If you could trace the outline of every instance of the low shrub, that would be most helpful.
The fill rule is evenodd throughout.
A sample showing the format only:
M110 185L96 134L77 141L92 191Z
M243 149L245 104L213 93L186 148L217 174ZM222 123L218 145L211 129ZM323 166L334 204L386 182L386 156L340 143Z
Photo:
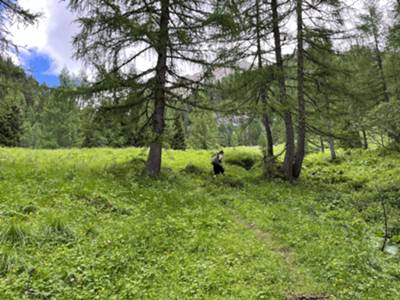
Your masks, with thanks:
M248 170L252 169L255 164L260 161L261 161L262 157L261 154L250 152L237 151L235 152L229 153L226 155L225 162L228 164L240 166L246 170Z
M190 163L181 171L188 174L201 175L205 174L207 172L202 168L193 164Z

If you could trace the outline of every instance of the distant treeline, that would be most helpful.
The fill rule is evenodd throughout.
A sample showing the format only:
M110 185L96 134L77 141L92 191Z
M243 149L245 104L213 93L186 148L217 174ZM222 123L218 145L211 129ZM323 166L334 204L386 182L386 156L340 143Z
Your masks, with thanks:
M94 99L85 99L83 95L75 96L74 91L84 87L86 82L84 74L79 78L70 74L65 68L60 75L60 86L56 88L50 88L44 84L40 85L32 76L27 75L23 69L15 65L10 59L0 57L0 146L12 147L47 148L96 147L118 147L141 146L147 145L150 133L146 116L136 118L134 108L124 110L122 104L119 108L115 103L129 100L114 98L115 94L105 95L101 98ZM259 145L264 137L262 125L258 119L251 120L247 117L237 118L228 117L210 111L174 112L169 110L166 122L166 142L165 146L177 149L193 148L200 149L208 149L220 146Z

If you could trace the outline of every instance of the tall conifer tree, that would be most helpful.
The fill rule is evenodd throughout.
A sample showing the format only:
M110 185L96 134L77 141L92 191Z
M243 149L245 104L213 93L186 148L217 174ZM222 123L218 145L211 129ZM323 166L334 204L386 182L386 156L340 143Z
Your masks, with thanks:
M227 51L223 45L237 29L231 14L231 8L228 3L215 0L199 1L169 0L147 1L118 0L114 1L98 0L70 0L70 8L80 15L81 32L77 35L74 41L77 57L82 58L92 65L97 66L101 76L95 88L97 92L109 91L116 86L135 94L134 100L129 105L145 104L145 112L151 120L153 135L150 142L150 149L146 166L147 173L152 176L157 176L160 172L166 107L174 108L177 102L182 101L193 91L197 89L214 68L227 61ZM186 76L183 74L194 73L198 72L199 76ZM113 77L114 81L107 80L118 71L119 75ZM117 59L115 53L118 49Z

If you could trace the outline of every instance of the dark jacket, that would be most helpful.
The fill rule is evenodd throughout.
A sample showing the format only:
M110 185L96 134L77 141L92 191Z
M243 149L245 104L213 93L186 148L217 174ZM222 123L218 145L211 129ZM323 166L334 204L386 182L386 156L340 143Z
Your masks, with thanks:
M222 166L222 161L221 156L218 152L212 159L211 162L212 164L216 164Z

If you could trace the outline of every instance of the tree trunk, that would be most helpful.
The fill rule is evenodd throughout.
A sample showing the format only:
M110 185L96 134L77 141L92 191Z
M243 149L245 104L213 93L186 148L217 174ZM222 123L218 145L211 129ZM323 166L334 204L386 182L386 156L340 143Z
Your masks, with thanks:
M156 176L160 175L161 165L163 133L165 125L164 120L166 96L165 90L166 84L167 61L168 35L169 11L169 0L161 0L161 6L160 29L158 35L157 56L158 54L154 92L155 98L153 118L153 133L154 135L153 140L150 145L149 153L146 165L146 173L151 176Z
M332 161L336 159L337 157L335 149L334 140L334 139L332 136L333 128L332 121L329 115L330 115L330 100L329 96L325 96L326 111L328 118L327 123L328 121L328 128L329 134L328 141L330 152L331 159Z
M330 136L328 139L328 142L330 151L331 159L332 161L336 159L337 157L334 144L334 140L333 137Z
M293 178L293 168L295 148L294 145L294 133L293 126L292 115L288 107L288 100L287 95L283 61L282 56L281 41L279 25L280 18L279 17L277 0L271 0L272 19L275 48L276 65L277 69L278 76L279 90L279 96L281 104L286 107L283 113L285 128L286 143L285 148L286 151L284 161L282 168L284 175L290 182Z
M269 115L266 111L265 113L263 113L262 121L266 132L267 143L267 147L266 152L268 158L274 159L273 143L273 139L272 132L270 125Z
M368 143L366 131L365 129L362 129L363 141L363 147L364 149L368 149Z
M267 146L265 154L264 169L266 174L265 175L269 177L272 176L274 162L273 143L273 139L270 119L268 111L268 102L266 89L263 84L260 91L260 95L262 107L262 122L264 126L265 130L266 138L267 142ZM261 42L262 37L261 32L261 26L260 5L260 0L256 0L256 22L257 44L257 49L258 67L260 71L263 67Z
M320 138L320 149L323 154L325 152L325 148L324 141L321 135Z
M262 99L264 108L263 110L264 112L262 118L262 122L264 126L266 134L267 140L264 163L264 175L267 177L272 177L274 172L275 159L273 149L273 138L271 129L270 124L269 116L267 112L266 103L266 96L264 101L262 97Z
M302 0L297 0L296 4L297 22L297 85L298 107L298 126L297 147L294 166L293 171L294 172L293 176L297 179L300 175L305 154L306 123L306 116L304 96L304 60L303 37L303 19Z

